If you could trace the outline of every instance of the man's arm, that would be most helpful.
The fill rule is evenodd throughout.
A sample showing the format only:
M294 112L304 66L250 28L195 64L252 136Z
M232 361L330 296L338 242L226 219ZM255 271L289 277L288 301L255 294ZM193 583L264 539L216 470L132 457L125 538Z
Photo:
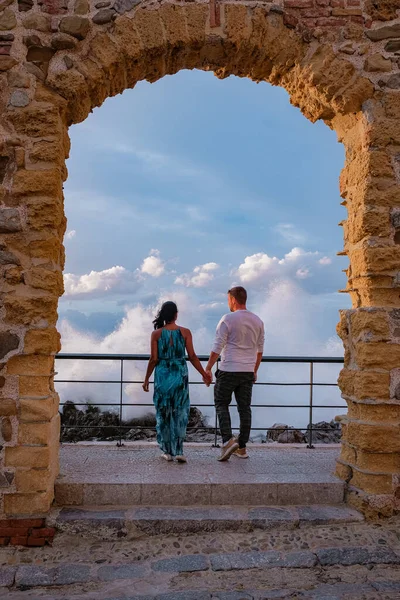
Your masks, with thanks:
M215 340L211 351L209 360L206 367L206 372L211 373L211 370L217 361L220 355L222 350L225 346L227 341L228 333L228 328L225 322L221 320L217 327Z
M262 359L264 346L265 338L264 325L262 324L261 330L259 336L257 347L257 355L256 362L254 370L254 380L256 383L257 379L257 373Z

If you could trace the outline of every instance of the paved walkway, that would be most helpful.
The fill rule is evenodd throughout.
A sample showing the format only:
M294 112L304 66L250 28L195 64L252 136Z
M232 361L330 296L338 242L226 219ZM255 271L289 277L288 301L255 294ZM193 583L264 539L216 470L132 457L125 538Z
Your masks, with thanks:
M115 444L97 444L62 445L60 455L61 465L59 478L56 488L56 498L59 505L81 504L88 505L125 505L129 504L144 505L242 504L257 505L339 503L343 497L343 483L333 475L339 450L338 446L318 446L312 451L305 447L258 445L249 447L251 457L248 461L233 457L227 462L221 463L217 461L220 450L207 445L187 444L185 450L188 460L188 464L168 463L161 458L156 445L132 443L118 449Z
M305 600L398 600L400 596L400 523L397 518L376 524L362 523L306 526L293 530L206 533L187 536L183 535L151 536L133 542L125 540L99 541L87 535L60 534L51 548L29 549L4 548L0 550L0 595L3 600L37 600L41 599L90 600L266 600L280 599Z

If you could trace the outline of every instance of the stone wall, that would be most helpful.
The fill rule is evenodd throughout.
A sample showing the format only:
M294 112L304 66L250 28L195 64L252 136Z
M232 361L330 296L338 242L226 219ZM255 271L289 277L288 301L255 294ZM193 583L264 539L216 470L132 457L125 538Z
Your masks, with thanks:
M63 293L64 250L62 243L66 225L62 185L67 176L65 161L69 151L68 126L84 120L93 107L145 79L151 82L184 68L212 70L220 79L233 74L282 86L289 92L291 100L312 122L322 118L338 135L346 150L346 163L340 178L340 191L349 216L344 222L344 254L349 258L347 289L354 309L342 312L338 330L346 349L345 366L339 381L350 410L343 420L344 439L337 473L348 482L348 499L369 514L390 514L399 507L400 429L400 0L303 0L251 1L91 0L0 0L0 263L1 293L0 326L1 392L0 513L10 516L45 515L52 502L54 480L58 472L59 401L53 385L54 357L61 347L56 329L58 297Z

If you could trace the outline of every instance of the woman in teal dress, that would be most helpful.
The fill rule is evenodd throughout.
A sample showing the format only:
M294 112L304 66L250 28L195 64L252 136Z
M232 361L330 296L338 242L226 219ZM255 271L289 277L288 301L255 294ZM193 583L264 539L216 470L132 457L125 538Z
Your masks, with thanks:
M143 387L144 391L149 392L149 379L155 368L153 400L156 410L157 441L162 451L164 460L171 461L175 458L179 462L187 462L183 452L183 447L189 415L190 405L188 383L188 372L185 354L186 350L190 361L203 378L204 383L210 385L210 380L194 351L191 330L177 325L178 309L174 302L169 301L164 303L153 322L155 331L151 334L151 354Z

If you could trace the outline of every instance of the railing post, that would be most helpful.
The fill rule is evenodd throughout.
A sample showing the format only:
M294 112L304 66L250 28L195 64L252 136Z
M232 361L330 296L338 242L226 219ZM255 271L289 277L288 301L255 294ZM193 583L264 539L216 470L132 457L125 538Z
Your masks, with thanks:
M310 392L309 415L309 438L307 448L311 449L315 449L312 443L313 427L313 362L310 362Z
M123 446L122 439L122 432L121 428L122 418L123 411L122 413L123 391L123 365L124 361L121 357L120 364L120 391L119 412L119 440L117 443L117 447L121 447Z

